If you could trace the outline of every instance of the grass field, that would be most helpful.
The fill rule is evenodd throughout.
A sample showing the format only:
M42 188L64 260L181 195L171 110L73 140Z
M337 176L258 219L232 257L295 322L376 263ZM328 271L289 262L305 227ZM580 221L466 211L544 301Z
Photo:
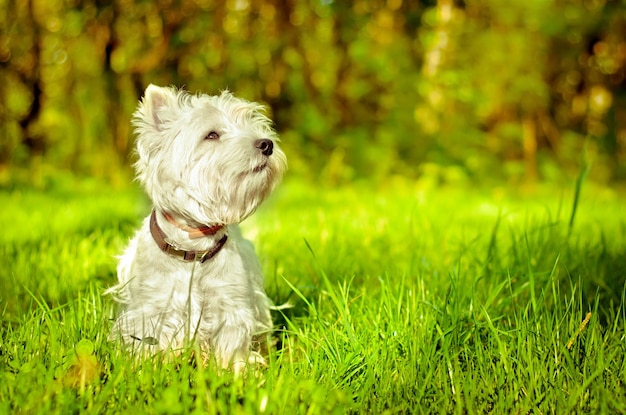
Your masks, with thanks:
M626 275L626 199L611 191L584 189L570 229L574 189L536 189L521 195L506 189L427 189L404 183L377 190L361 185L328 191L296 182L288 182L242 227L262 258L268 294L276 303L294 306L274 314L276 346L262 372L239 378L196 363L190 350L175 362L133 361L105 340L115 306L100 293L115 281L115 259L150 205L136 189L113 192L88 183L49 191L17 190L0 192L0 310L2 318L0 353L0 414L129 413L133 414L250 413L322 414L337 413L518 413L626 413L626 319L624 283Z

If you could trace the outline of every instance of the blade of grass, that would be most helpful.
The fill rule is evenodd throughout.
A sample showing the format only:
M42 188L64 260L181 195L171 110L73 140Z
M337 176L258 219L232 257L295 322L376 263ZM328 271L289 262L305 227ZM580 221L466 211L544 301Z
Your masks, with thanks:
M591 164L588 160L586 148L587 139L585 142L585 147L582 152L581 157L579 172L576 182L575 187L575 191L573 201L572 209L568 226L568 237L571 233L573 228L578 205L580 197L583 184L591 168Z

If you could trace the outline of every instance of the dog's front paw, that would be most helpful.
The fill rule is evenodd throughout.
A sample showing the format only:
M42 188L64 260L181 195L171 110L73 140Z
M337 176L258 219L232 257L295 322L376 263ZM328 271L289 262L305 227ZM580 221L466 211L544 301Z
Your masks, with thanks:
M217 364L224 369L231 370L237 375L245 373L248 366L252 367L255 369L267 366L265 360L261 354L252 349L252 337L247 334L247 331L243 331L233 328L222 328L219 333L212 348Z
M252 351L245 351L247 352L236 353L230 362L224 367L228 367L237 376L241 376L248 373L246 369L251 369L251 372L255 374L255 376L259 376L259 370L267 366L266 360L258 352Z

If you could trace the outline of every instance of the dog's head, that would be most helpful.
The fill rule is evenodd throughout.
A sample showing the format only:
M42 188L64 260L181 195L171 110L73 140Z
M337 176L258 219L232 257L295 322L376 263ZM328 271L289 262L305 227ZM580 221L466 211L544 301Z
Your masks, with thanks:
M150 85L146 90L143 99L133 117L137 140L138 160L135 165L138 177L157 209L177 215L197 224L229 224L238 223L251 214L279 182L286 168L286 157L278 145L278 138L265 114L263 106L237 98L227 91L218 96L192 95L185 91L173 88Z

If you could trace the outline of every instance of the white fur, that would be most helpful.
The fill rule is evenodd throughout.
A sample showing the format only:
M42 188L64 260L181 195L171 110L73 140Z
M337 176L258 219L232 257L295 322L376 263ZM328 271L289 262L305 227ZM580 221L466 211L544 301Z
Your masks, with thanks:
M208 250L226 233L229 239L216 256L205 262L185 262L160 250L149 232L149 215L122 255L118 267L119 284L107 290L122 304L122 310L112 329L111 336L141 354L176 349L195 342L206 352L212 353L223 367L233 366L238 371L248 361L258 357L254 343L257 337L271 329L270 303L264 291L260 265L251 243L243 239L237 225L254 211L280 180L286 167L286 159L279 147L269 119L262 113L263 107L234 97L230 92L222 92L220 96L190 95L186 91L149 85L132 121L136 128L138 161L135 165L138 179L153 202L159 225L172 245L183 250ZM181 225L195 227L220 224L226 226L215 235L190 240L188 233L166 220L161 212L167 212ZM273 143L273 153L266 157L256 145L258 139L270 139ZM219 140L205 139L210 132L219 133Z

